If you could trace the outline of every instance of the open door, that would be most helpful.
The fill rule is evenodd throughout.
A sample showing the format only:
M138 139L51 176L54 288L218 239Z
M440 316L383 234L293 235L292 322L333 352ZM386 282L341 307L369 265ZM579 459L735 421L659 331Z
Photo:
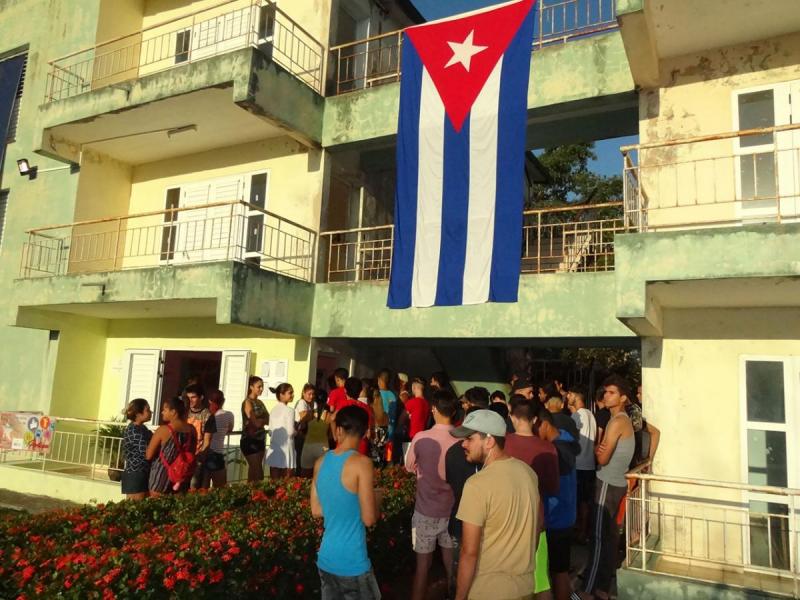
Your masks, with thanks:
M220 388L224 395L226 400L225 408L234 414L234 431L241 431L242 426L241 405L248 393L248 381L250 373L250 351L244 350L227 350L222 352L222 358L220 376Z
M159 420L160 408L160 393L163 358L163 351L159 349L132 349L126 351L123 359L122 378L122 406L124 410L128 403L135 398L144 398L151 406L153 416L152 423L157 424Z

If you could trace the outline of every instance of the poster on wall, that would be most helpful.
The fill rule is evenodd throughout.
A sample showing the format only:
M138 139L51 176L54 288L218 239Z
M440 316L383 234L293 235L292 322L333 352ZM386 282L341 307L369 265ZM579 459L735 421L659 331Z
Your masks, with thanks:
M56 421L45 414L29 412L1 412L0 417L0 450L30 450L45 453L49 450L55 430Z
M268 389L277 387L279 384L287 382L288 372L288 359L274 359L262 361L259 375L264 383L264 390L260 398L262 400L275 400L276 396Z

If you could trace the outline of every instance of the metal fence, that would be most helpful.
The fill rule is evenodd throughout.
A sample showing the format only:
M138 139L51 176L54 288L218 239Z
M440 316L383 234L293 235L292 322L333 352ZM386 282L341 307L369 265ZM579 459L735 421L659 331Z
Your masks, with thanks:
M599 204L524 211L523 220L523 239L521 271L527 273L607 271L614 268L614 238L617 233L627 230L624 220L622 202L610 202ZM381 281L390 279L394 225L386 225L320 233L320 264L325 265L324 280L328 282Z
M800 123L626 146L622 147L625 213L628 223L640 231L674 229L704 226L793 221L800 221Z
M0 451L0 462L7 465L87 479L114 482L118 481L124 468L124 452L122 432L125 424L120 422L54 417L56 428L51 439L49 449L45 451L17 450ZM224 452L226 459L228 482L247 480L247 465L239 449L239 432L233 432L227 436Z
M22 251L21 277L28 278L79 273L111 271L167 265L235 260L305 281L313 279L317 232L243 201L223 202L58 225L30 230Z
M50 62L44 102L48 103L107 86L122 83L153 73L247 47L257 47L279 64L318 93L322 92L324 46L269 0L228 0L204 10L181 16L71 54Z
M796 597L800 594L800 570L797 565L800 542L797 499L800 490L774 487L664 476L632 472L627 477L638 484L627 500L626 553L625 568L647 572L671 575Z
M400 30L334 46L330 50L335 71L335 79L329 92L334 95L399 81L402 44L402 30ZM591 35L618 27L614 0L547 0L537 3L533 50L552 44L563 43L575 38Z

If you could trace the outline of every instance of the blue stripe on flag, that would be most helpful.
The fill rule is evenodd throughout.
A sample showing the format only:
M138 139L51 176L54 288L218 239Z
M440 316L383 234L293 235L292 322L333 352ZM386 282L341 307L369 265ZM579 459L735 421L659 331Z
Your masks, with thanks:
M411 302L416 236L418 180L420 99L423 67L417 51L404 32L401 65L403 76L403 83L401 87L397 143L397 169L398 175L396 185L394 241L389 292L387 305L391 308L406 308L411 306Z
M440 257L435 305L462 305L464 273L467 241L469 205L469 177L464 175L469 172L470 116L463 123L460 133L455 131L449 118L445 118L442 213L442 229Z
M495 221L489 301L500 302L517 302L518 288L521 266L524 165L527 113L527 94L529 79L529 70L535 11L530 11L504 54L501 80L498 122L497 189Z

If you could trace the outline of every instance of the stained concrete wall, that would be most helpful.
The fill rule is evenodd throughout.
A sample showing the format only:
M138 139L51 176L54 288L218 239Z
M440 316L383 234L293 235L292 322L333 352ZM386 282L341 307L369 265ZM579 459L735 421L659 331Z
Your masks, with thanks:
M710 50L686 56L660 60L660 86L640 91L640 143L650 143L738 130L734 93L740 90L798 80L800 76L797 66L800 62L800 33L735 46ZM775 202L736 201L743 196L739 186L740 170L737 152L738 140L734 138L643 150L639 152L640 180L649 202L649 225L653 228L685 228L705 224L728 223L764 214L775 214ZM791 161L781 166L785 171L781 194L792 195L788 190L800 187L800 181L790 165L797 157L796 151L779 153L779 161ZM783 205L784 217L800 215L800 208L793 200L790 206ZM789 117L776 115L777 124L789 124ZM792 133L778 134L788 142Z
M515 303L497 303L452 307L412 308L403 310L392 310L386 307L387 283L316 284L312 337L382 338L387 337L429 338L509 338L632 337L632 332L615 319L614 272L601 273L563 273L521 276L519 301Z
M16 174L16 159L27 158L40 169L61 165L33 153L41 127L41 116L38 107L44 96L47 79L48 61L94 43L98 16L98 0L77 0L67 3L56 0L1 0L0 5L0 55L28 48L28 63L24 94L21 102L17 139L6 148L1 188L9 190L8 207L0 255L0 275L6 300L18 274L25 229L49 223L71 222L75 204L77 178L66 171L43 173L33 182ZM3 375L0 379L0 409L48 409L51 380L41 375L48 371L49 332L12 328L7 326L14 318L15 309L7 299L0 309L0 363Z

